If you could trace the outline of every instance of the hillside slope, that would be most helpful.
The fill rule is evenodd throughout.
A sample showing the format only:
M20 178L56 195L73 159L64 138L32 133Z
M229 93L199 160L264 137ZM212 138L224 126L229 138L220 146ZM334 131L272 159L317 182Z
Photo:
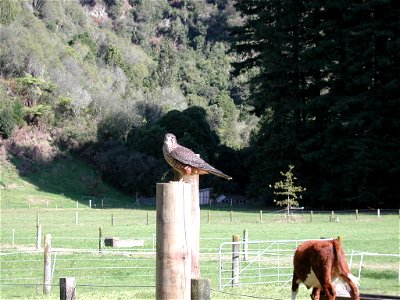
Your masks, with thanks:
M134 199L122 193L106 184L91 165L77 157L69 154L65 155L58 154L57 158L46 161L35 160L30 157L24 156L19 152L19 157L6 149L5 141L0 141L0 199L2 208L35 207L55 207L59 208L74 207L78 201L80 206L88 206L91 198L93 207L115 207L125 207L130 206L134 203ZM49 151L43 151L40 153L46 153Z

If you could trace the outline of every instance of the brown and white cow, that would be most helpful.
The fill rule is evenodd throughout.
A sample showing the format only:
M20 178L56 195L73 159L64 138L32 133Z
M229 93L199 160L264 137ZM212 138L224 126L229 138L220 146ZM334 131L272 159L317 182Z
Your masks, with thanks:
M336 292L332 282L338 278L348 285L351 299L360 300L356 278L350 274L349 268L346 260L340 237L338 239L328 240L313 240L307 241L298 246L295 253L293 262L294 266L292 285L292 300L296 299L296 295L298 291L299 285L301 282L308 288L313 287L311 299L315 300L319 300L321 291L325 292L328 299L332 300L336 299Z

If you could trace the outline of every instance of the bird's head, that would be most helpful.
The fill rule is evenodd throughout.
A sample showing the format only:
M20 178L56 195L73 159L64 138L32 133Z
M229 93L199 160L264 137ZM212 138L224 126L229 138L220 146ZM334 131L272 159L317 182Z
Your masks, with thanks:
M171 150L177 145L177 141L175 135L170 133L167 133L164 138L164 144L167 148L167 149Z

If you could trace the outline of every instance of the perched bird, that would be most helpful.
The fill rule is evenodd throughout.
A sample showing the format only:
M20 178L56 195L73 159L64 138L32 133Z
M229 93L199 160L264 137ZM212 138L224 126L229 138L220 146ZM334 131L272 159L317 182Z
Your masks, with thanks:
M228 180L233 178L229 176L216 169L207 163L191 150L178 144L177 140L174 134L168 133L164 137L163 152L164 156L168 164L174 169L183 175L200 174L213 174L220 177L224 178Z

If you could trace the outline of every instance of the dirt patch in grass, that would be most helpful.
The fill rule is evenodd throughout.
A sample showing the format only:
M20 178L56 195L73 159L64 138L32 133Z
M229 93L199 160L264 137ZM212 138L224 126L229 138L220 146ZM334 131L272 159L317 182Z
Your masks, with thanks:
M39 198L32 196L28 196L27 199L28 204L33 205L44 205L48 204L49 200L47 199Z

